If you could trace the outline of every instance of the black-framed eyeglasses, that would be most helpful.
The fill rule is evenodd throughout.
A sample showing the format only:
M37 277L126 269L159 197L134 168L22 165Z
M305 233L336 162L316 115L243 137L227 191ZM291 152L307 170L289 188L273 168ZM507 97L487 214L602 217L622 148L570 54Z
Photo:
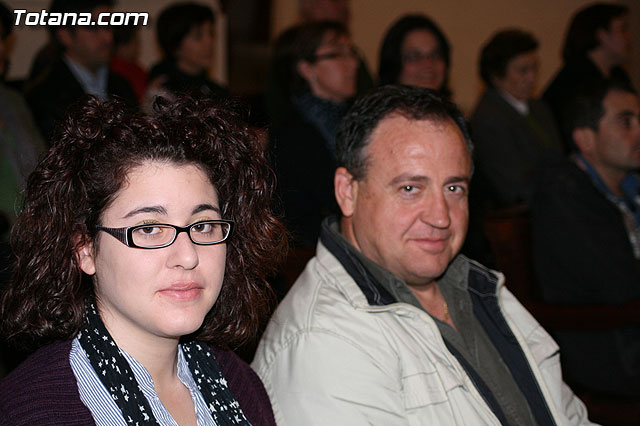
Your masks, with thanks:
M435 61L444 61L442 53L439 48L431 51L425 51L413 50L406 52L401 55L401 59L403 63L413 63L420 62L424 60Z
M169 246L174 243L180 233L186 232L193 243L197 245L213 245L222 243L228 240L232 233L234 226L234 221L221 219L219 220L204 220L193 223L184 227L170 224L152 223L120 228L113 228L97 226L98 231L103 231L111 235L127 246L135 248L150 249L156 249Z
M313 61L316 62L322 60L342 59L351 58L359 58L359 52L355 46L347 46L345 47L337 48L333 51L321 54L313 54Z

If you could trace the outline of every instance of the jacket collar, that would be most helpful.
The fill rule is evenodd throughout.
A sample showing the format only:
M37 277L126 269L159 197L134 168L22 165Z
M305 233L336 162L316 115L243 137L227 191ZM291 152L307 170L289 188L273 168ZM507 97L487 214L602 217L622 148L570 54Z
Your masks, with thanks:
M406 287L406 283L379 265L369 259L354 247L339 231L339 223L337 217L331 216L323 221L320 234L320 241L338 261L356 283L371 306L382 306L400 302L404 302L421 307L410 291L394 291L394 287L399 282ZM503 282L502 275L489 270L476 262L470 260L462 255L458 255L453 260L443 275L438 281L440 285L453 285L473 291L479 295L490 296L495 296L499 285ZM398 294L411 294L407 298Z

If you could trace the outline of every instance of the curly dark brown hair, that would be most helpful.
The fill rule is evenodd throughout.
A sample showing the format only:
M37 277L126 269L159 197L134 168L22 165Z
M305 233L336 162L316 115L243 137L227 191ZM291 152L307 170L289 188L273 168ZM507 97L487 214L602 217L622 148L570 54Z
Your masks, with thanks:
M153 117L130 113L118 100L102 103L92 97L69 113L49 152L29 178L23 209L12 231L11 241L14 254L15 272L0 299L0 317L3 336L18 346L29 350L54 341L72 339L83 324L86 307L95 297L92 279L81 271L75 252L83 243L95 241L102 214L119 192L130 170L148 161L167 161L177 164L195 164L205 171L219 195L222 217L236 221L236 230L228 243L225 277L220 295L195 337L225 347L239 345L253 336L272 306L273 294L266 280L274 272L287 249L286 231L270 210L274 179L263 148L256 138L256 133L243 122L231 101L216 101L185 96L169 103L159 99Z

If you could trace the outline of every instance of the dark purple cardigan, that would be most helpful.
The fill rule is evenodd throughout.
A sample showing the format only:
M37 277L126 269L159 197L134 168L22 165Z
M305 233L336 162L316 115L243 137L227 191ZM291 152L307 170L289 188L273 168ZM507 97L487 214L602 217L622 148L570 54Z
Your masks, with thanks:
M76 380L69 361L71 341L49 345L40 349L31 356L0 382L0 426L37 425L42 426L79 425L95 425L91 414L80 398ZM240 405L248 420L255 426L276 426L270 401L261 381L249 366L232 352L212 348L230 388Z

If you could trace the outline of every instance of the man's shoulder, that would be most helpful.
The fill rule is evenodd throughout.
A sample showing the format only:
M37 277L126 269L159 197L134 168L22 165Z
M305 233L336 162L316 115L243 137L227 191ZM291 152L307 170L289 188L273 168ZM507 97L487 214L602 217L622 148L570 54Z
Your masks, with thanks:
M568 209L576 209L585 213L589 212L593 214L607 213L607 217L617 210L616 206L600 191L596 187L586 172L581 169L573 162L567 161L547 168L541 175L537 183L531 210L535 213L538 209L545 211L554 206L562 206Z
M26 97L38 96L43 94L50 95L63 90L67 90L71 87L78 89L83 93L80 83L76 79L68 66L63 59L58 59L52 63L43 71L39 75L39 76L26 87Z
M471 118L472 121L484 120L488 117L491 117L497 113L503 113L511 109L515 112L513 109L495 89L489 89L482 94L475 108Z
M283 352L298 351L324 342L328 344L343 344L355 347L367 344L379 338L380 332L380 316L373 314L377 307L371 307L357 284L340 263L324 246L319 245L317 255L307 265L305 269L281 303L271 319L263 336L255 359L261 364L268 364Z
M297 333L301 331L335 326L335 321L345 316L336 314L340 312L356 311L357 306L366 304L366 299L353 279L334 256L323 246L319 244L316 256L312 258L278 307L271 322L276 324L288 333ZM279 318L286 319L281 326L277 323Z

